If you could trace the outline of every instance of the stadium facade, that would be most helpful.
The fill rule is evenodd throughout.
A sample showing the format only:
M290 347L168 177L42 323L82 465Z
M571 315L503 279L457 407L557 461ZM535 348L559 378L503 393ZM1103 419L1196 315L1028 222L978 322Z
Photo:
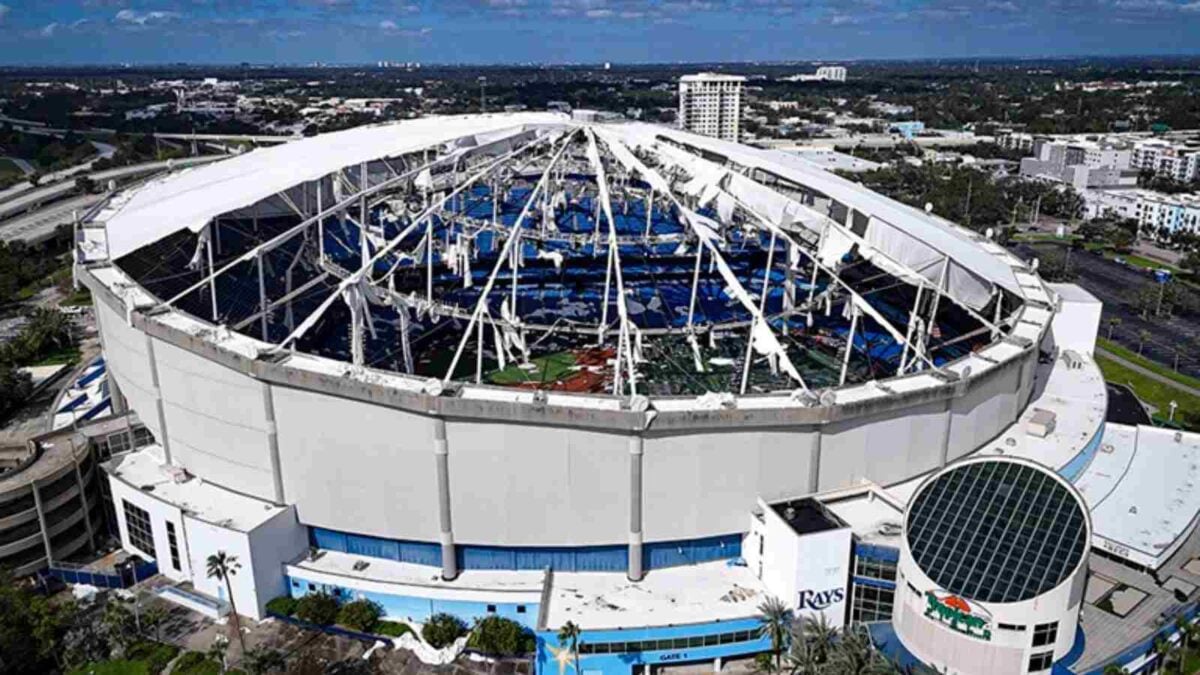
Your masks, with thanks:
M93 291L113 397L136 412L158 443L106 463L122 544L177 582L176 599L215 615L225 610L225 588L203 574L205 557L223 549L244 566L231 584L239 612L260 619L272 597L322 591L377 600L389 616L418 622L435 613L509 616L538 633L538 670L574 670L555 634L569 620L584 628L583 669L619 673L644 665L727 659L767 648L757 629L758 605L778 595L801 616L823 616L835 625L888 619L895 602L897 567L931 593L952 592L911 564L901 513L927 476L935 483L967 455L1021 455L1069 483L1083 475L1102 445L1104 389L1091 358L1099 304L1072 287L1051 288L1027 264L983 236L880 196L791 156L641 123L589 124L549 113L420 119L323 135L181 172L119 195L77 232L78 277ZM1052 660L1065 660L1076 639L1064 618Z

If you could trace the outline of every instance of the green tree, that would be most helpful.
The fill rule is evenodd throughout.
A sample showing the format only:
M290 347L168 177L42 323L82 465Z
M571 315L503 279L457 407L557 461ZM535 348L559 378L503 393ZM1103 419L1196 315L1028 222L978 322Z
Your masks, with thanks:
M340 609L337 615L337 623L355 630L372 633L384 612L380 604L368 599L360 599L345 604Z
M831 670L837 673L861 675L886 675L899 672L896 666L882 655L876 648L866 627L861 625L854 625L844 630L830 657Z
M1141 356L1142 355L1145 343L1150 339L1151 335L1149 331L1144 329L1138 331L1138 355Z
M467 632L467 628L464 622L457 617L446 613L438 613L431 616L422 627L422 638L435 649L440 649L452 643Z
M782 600L774 596L769 596L758 606L759 616L759 635L770 640L772 652L774 656L776 672L782 669L782 655L792 622L792 612Z
M147 607L141 616L141 622L144 629L149 631L153 634L155 641L159 642L163 641L161 635L163 626L169 617L170 612L165 605L160 602L155 602Z
M490 615L476 620L471 637L473 645L485 654L501 656L514 656L530 652L533 644L532 636L527 629L516 621L496 615Z
M281 651L260 645L253 648L246 652L241 663L242 667L251 675L265 675L273 671L283 671L286 667L286 659Z
M1113 334L1114 330L1121 325L1122 321L1120 317L1116 316L1112 316L1107 320L1108 326L1107 339L1111 341Z
M217 635L205 653L208 659L216 662L221 673L226 672L226 658L229 642L228 637L221 635Z
M297 602L295 615L299 619L322 626L334 623L338 618L339 607L337 599L333 595L323 592L308 593Z
M224 551L219 551L206 559L206 572L208 578L212 578L225 585L227 597L230 604L231 627L236 633L242 653L245 653L244 637L240 628L240 623L231 586L231 579L241 566L236 557L228 554Z
M74 619L75 609L73 602L56 602L34 593L28 587L18 585L10 575L0 569L0 672L16 675L37 674L59 670L63 663L60 646Z
M570 651L575 669L577 675L581 675L582 672L579 666L579 654L581 630L578 625L571 621L567 621L560 629L557 635L560 645L567 645Z

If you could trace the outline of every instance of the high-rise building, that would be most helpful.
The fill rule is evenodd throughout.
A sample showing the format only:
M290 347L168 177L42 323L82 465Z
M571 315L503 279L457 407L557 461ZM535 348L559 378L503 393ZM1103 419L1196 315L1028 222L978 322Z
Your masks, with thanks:
M740 137L741 100L745 77L710 73L682 76L679 82L679 123L682 129L703 135L736 142Z

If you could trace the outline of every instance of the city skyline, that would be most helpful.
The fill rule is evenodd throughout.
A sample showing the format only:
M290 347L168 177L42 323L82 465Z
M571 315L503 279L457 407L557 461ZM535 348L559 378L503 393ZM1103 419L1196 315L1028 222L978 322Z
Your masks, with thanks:
M0 64L19 65L98 63L369 63L381 60L433 62L450 64L735 62L746 61L996 58L1197 54L1200 48L1186 37L1200 30L1200 0L1057 0L1047 3L1007 0L966 3L949 0L814 2L806 0L417 0L309 0L297 3L238 3L227 0L130 3L102 0L38 3L9 1L0 5Z

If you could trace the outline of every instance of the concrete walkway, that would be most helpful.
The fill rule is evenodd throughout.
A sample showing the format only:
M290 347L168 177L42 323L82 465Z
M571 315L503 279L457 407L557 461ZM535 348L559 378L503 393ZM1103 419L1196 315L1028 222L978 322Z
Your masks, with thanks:
M1200 397L1200 389L1195 388L1176 381L1123 358L1098 346L1096 346L1096 353L1117 363L1122 366L1139 373L1153 380L1194 396Z

